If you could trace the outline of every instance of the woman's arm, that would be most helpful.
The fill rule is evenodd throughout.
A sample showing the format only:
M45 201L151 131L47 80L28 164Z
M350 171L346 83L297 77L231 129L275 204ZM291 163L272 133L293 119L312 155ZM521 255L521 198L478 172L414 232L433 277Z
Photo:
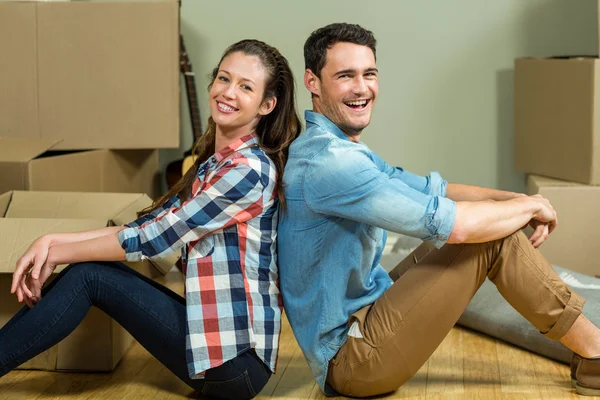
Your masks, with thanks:
M125 227L121 226L111 226L108 227L97 229L80 232L70 233L55 233L44 235L45 239L48 243L49 247L70 243L80 242L108 235L117 233Z
M46 264L54 267L57 265L88 261L120 261L125 260L125 253L118 239L117 232L126 228L122 226L113 228L118 228L109 234L95 237L85 240L60 244L51 246L48 253ZM37 279L39 275L40 269L36 268L31 271L33 278Z
M49 247L51 236L44 236L35 241L18 261L13 277L11 293L16 293L19 302L26 300L31 307L31 297L41 298L41 289L43 285L53 272L57 265L71 263L87 261L116 261L125 259L125 253L118 240L117 233L126 227L111 227L108 231L103 229L95 230L93 234L89 231L69 236L63 236L57 235L55 244ZM109 233L98 237L98 232ZM68 239L78 241L64 242Z

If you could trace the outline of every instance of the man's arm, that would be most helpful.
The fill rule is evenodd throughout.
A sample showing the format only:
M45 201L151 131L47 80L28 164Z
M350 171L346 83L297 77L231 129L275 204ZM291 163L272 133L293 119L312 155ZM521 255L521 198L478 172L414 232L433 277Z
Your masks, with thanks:
M541 196L520 196L502 201L485 200L456 202L443 194L433 196L417 190L383 172L360 151L346 151L343 157L326 157L327 168L308 168L306 174L303 193L308 206L314 211L326 215L350 219L431 242L439 248L450 239L450 243L466 243L483 242L503 238L517 231L533 219L539 221L550 232L556 225L556 215L549 202ZM498 192L483 190L478 192L483 197Z
M492 201L488 200L476 201L457 201L456 206L456 217L452 231L448 239L448 243L480 243L504 238L520 229L532 220L538 221L544 224L549 234L558 225L555 211L547 200L541 196L524 196L502 201Z
M451 199L458 202L471 201L485 201L506 202L513 199L529 197L525 194L498 190L462 184L448 184L446 190L446 196ZM551 224L538 220L540 219L532 218L516 229L512 232L529 225L533 228L533 233L528 237L535 248L539 247L547 238L556 226L555 221ZM484 221L495 216L499 218L497 207L502 211L506 207L514 207L514 203L491 206L491 210L489 204L484 207L483 212L488 214L481 217ZM468 235L474 242L486 241L481 238L490 237L483 231L479 231L473 235ZM521 215L519 206L508 211L510 216ZM498 227L499 232L505 232L508 228ZM538 199L543 197L539 195L531 196ZM504 223L510 223L508 219ZM519 221L522 216L518 217ZM550 203L545 201L548 205Z
M446 188L446 197L447 197L455 201L475 201L490 200L501 201L508 200L520 197L526 197L526 194L504 191L498 190L475 186L462 184L449 183Z

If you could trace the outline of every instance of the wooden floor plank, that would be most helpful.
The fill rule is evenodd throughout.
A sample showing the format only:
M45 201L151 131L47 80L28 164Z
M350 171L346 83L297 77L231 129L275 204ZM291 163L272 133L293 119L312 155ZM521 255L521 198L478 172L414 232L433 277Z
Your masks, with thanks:
M15 380L13 385L7 390L0 394L0 400L30 400L39 398L40 394L46 390L48 386L52 385L56 379L55 374L43 371L32 371L28 373L25 371L15 371L25 375L21 379L19 378Z
M539 388L536 384L536 377L534 371L534 360L529 352L519 348L503 344L498 342L496 345L496 352L498 356L498 363L501 385L501 391L503 394L512 393L526 394L528 398L534 398L537 396L541 396Z
M20 381L27 378L26 377L32 372L28 371L12 371L0 379L0 400L4 400L10 397L11 390L14 386L16 384Z
M495 341L480 334L467 330L463 330L463 342L464 384L465 394L483 399L501 399L500 377L498 365L498 360Z
M389 396L392 399L404 399L408 398L415 399L422 399L426 398L427 390L427 383L429 367L429 359L410 380L402 386L394 393Z
M428 371L426 392L428 396L437 393L445 395L454 394L462 394L465 392L463 378L463 356L462 331L455 329L450 331L446 337L430 358Z

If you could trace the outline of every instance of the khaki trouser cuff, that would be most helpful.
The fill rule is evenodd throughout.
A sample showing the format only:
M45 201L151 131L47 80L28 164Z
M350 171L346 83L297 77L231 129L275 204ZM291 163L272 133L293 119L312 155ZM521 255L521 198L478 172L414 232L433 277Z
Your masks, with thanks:
M582 310L585 299L572 290L571 296L564 310L553 327L543 335L553 340L557 341L565 335L582 312Z

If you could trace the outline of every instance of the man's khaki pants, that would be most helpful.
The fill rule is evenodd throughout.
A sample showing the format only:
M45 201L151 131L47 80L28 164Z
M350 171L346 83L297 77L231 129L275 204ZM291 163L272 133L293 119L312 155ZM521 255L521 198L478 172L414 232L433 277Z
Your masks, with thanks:
M329 364L327 382L339 393L349 396L361 397L387 393L395 390L411 378L433 353L459 318L478 289L487 277L495 284L503 297L541 332L553 340L558 340L567 332L581 312L584 299L569 290L538 250L533 247L525 235L520 231L501 240L478 244L445 245L440 250L428 243L423 244L397 266L390 274L395 283L373 304L363 308L351 316L349 325L357 321L363 338L348 337L346 342Z

